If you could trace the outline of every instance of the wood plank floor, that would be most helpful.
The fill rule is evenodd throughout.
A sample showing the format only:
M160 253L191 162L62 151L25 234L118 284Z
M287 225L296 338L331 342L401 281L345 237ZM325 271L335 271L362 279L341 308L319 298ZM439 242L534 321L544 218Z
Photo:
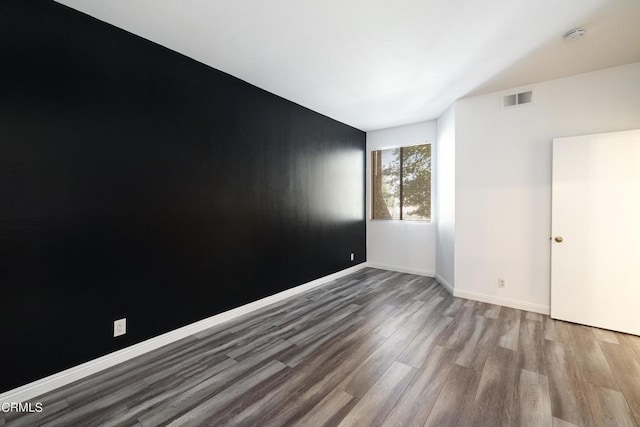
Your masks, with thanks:
M462 425L485 426L637 426L640 421L640 337L556 321L538 314L456 298L429 278L368 268L308 292L198 334L99 373L33 400L45 404L42 414L2 414L0 426L190 426L194 425L327 426L457 426Z

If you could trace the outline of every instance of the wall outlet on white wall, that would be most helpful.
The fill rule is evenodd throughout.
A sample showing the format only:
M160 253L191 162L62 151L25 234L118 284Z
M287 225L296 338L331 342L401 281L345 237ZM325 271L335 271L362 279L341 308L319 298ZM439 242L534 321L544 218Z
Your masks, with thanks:
M504 288L506 287L506 283L505 279L501 278L499 278L498 281L498 287L500 288Z
M354 253L351 253L350 256L350 260L353 261L354 261Z
M114 329L113 336L115 337L120 336L126 334L126 318L124 318L114 321Z

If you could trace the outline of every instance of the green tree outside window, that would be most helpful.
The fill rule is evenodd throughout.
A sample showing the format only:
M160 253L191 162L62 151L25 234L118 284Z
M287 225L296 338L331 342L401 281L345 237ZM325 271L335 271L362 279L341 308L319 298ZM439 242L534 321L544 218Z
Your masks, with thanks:
M431 143L412 146L383 150L372 151L372 219L387 219L425 221L431 221Z

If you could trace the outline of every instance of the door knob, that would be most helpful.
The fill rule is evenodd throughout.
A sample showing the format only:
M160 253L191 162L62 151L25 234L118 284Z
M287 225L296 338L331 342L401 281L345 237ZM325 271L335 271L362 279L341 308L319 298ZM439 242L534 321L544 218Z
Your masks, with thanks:
M559 243L563 242L563 237L559 236L558 236L556 238L555 236L555 241Z

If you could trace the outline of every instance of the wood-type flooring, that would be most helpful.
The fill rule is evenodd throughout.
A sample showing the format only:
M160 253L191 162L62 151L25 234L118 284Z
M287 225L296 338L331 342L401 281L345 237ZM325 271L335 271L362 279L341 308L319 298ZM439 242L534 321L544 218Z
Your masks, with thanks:
M32 414L0 413L0 426L292 426L606 426L637 426L640 421L640 337L553 320L549 316L453 297L431 278L368 268L355 273L126 362L32 400L43 404L44 412Z

